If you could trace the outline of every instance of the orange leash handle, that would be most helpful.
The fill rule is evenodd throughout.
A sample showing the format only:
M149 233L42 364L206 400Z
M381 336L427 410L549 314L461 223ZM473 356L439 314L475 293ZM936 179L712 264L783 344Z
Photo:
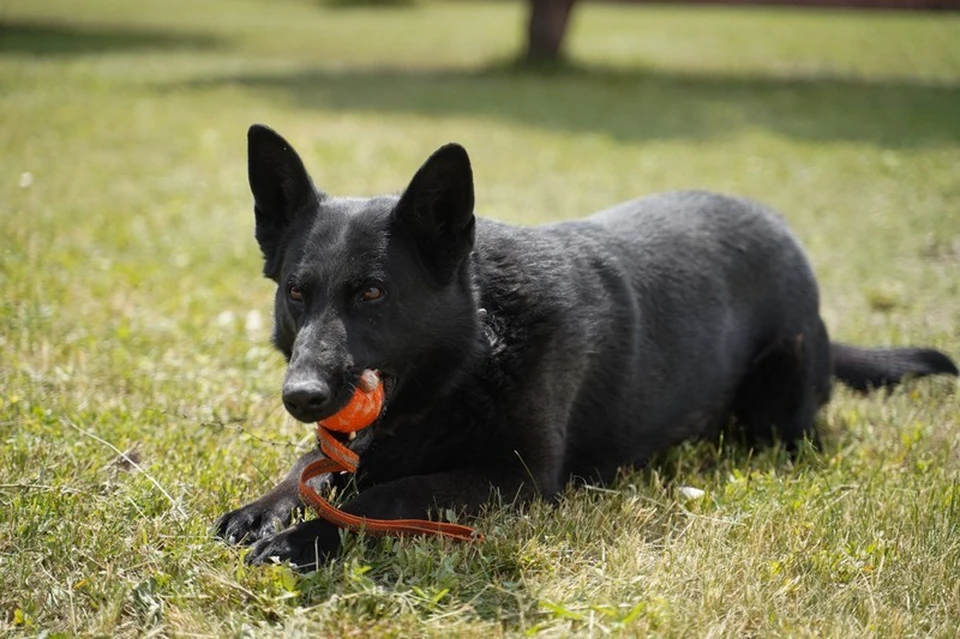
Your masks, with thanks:
M322 427L318 427L317 432L320 442L321 449L328 458L312 462L302 472L299 479L299 489L301 496L317 513L320 517L339 527L356 532L362 531L372 535L396 534L419 534L440 536L463 541L483 541L483 535L472 528L459 524L416 519L407 519L385 520L357 516L338 509L321 496L308 484L309 480L321 474L342 471L355 473L359 462L359 457L333 437L329 431Z

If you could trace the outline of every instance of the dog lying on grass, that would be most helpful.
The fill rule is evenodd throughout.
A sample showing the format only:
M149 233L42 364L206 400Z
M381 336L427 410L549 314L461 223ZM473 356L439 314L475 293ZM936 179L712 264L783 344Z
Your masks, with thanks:
M620 467L642 466L655 454L683 440L714 437L731 422L749 442L760 444L777 439L793 449L805 438L817 442L814 415L829 399L833 377L859 391L895 385L905 377L959 372L944 353L922 348L864 349L830 342L819 312L818 285L802 247L778 215L758 203L707 192L670 193L629 201L581 220L526 229L475 217L471 163L464 148L450 143L429 157L400 196L341 198L316 190L296 151L274 131L257 124L249 129L249 179L255 201L256 237L264 256L264 274L276 282L274 343L289 361L282 392L285 407L295 418L308 424L331 416L348 402L364 369L378 370L387 396L378 420L346 444L361 457L356 496L342 506L347 513L378 519L419 518L451 509L469 516L477 513L494 492L519 501L557 494L569 480L609 481ZM301 504L296 484L302 468L322 455L313 450L296 462L289 475L265 496L220 518L216 532L230 542L255 544L246 559L256 564L275 557L307 569L339 550L339 530L321 518L283 529Z

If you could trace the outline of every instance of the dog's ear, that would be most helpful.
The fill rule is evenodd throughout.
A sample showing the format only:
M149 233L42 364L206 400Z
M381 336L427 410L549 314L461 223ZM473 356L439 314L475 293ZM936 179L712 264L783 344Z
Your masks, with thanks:
M255 124L248 129L248 176L251 190L255 199L256 237L264 257L264 274L275 281L279 279L282 260L281 241L284 232L298 215L305 211L316 207L320 197L310 179L298 154L288 142L273 130L263 125Z
M441 283L448 283L454 276L458 268L473 247L475 225L473 176L468 154L462 146L451 143L440 148L431 155L417 172L401 197L395 211L396 223L410 234L414 240L422 260L433 276Z

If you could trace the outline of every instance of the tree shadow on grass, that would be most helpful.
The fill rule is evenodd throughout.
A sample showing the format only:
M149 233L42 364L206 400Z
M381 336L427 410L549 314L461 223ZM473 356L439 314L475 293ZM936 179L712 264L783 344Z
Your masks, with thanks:
M753 128L768 130L787 137L818 142L857 141L892 148L952 146L960 141L960 85L924 83L907 79L876 79L830 76L787 77L667 71L655 69L576 68L537 74L500 65L477 70L436 71L377 68L334 69L315 67L292 71L230 75L191 81L192 88L243 87L263 95L265 99L285 101L303 109L378 114L408 114L432 117L480 117L560 132L603 134L622 141L669 139L710 139Z
M41 56L76 55L115 51L136 50L211 49L221 44L217 38L206 34L187 34L134 28L125 26L84 25L61 21L28 21L1 19L0 24L0 54L28 54Z

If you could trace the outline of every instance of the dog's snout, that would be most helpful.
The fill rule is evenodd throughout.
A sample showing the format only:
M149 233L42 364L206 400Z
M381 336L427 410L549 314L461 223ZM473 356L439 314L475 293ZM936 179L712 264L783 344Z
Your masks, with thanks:
M283 401L286 408L295 418L305 422L312 422L325 417L328 410L332 394L330 387L326 382L318 379L312 379L286 383L283 388Z

